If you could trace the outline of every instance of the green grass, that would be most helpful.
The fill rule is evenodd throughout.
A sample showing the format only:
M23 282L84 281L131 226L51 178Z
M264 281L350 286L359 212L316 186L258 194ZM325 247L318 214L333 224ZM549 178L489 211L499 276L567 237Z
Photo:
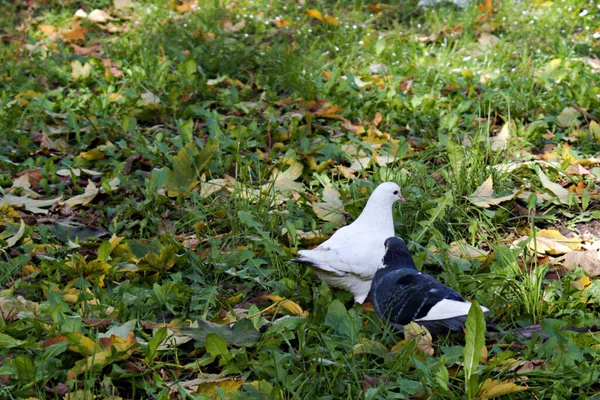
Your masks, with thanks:
M598 395L598 335L563 331L564 326L598 329L600 284L579 267L567 272L555 251L536 256L527 248L543 229L582 234L589 227L588 248L600 238L594 227L600 217L597 154L600 149L600 92L598 67L591 65L600 55L599 7L587 0L505 1L460 9L450 4L420 9L414 1L378 3L358 0L255 1L142 2L117 10L110 1L45 1L34 9L15 1L0 4L0 173L0 204L10 195L56 201L40 206L47 214L10 203L0 207L0 398L72 398L346 398L353 399L473 397L504 383L511 398L586 398ZM398 181L407 202L395 208L396 233L410 242L417 265L460 293L487 306L499 332L486 336L487 357L465 372L463 351L474 337L451 336L435 339L432 356L352 300L349 293L328 288L308 269L288 262L299 249L317 245L337 228L336 223L318 218L311 204L321 202L326 184L338 190L348 224L359 215L373 187L385 180ZM483 209L468 198L491 175L494 198L522 192L517 197ZM79 10L105 9L114 20L102 23L72 17ZM520 338L513 329L540 322L546 337ZM64 201L85 193L90 180L99 192L70 205ZM73 73L74 60L91 69L78 78ZM458 251L466 245L486 252L480 257ZM16 175L30 170L29 187ZM347 169L370 158L370 167ZM499 131L507 124L510 135L503 141ZM510 382L530 388L518 393Z

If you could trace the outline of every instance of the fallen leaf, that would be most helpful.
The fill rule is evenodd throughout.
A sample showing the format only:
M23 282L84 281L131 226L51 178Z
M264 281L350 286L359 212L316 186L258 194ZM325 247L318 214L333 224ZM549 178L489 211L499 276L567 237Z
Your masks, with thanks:
M510 129L515 122L507 121L504 125L500 131L496 136L490 138L491 148L494 151L499 151L505 149L508 145L508 141L510 137Z
M72 70L71 77L76 80L83 79L87 78L90 75L91 71L91 66L89 63L85 63L83 66L79 60L72 60L71 63Z
M495 380L489 378L484 381L481 387L477 398L483 400L505 395L522 391L530 389L526 386L521 386L514 383L505 381Z
M102 10L96 9L95 9L89 13L87 17L88 20L98 23L104 23L110 20L114 20L107 12Z
M583 269L590 278L594 278L600 276L600 253L596 250L587 250L585 251L572 251L557 259L556 262L561 263L566 270L569 271L573 270L576 265Z
M557 118L560 125L565 128L575 125L576 127L582 123L577 119L580 115L579 111L572 107L566 107Z
M17 207L23 207L27 211L38 214L46 214L49 212L45 208L49 207L62 200L62 196L53 199L43 200L36 200L26 197L21 197L7 194L0 198L0 205L5 204Z
M95 161L103 159L106 157L106 154L98 148L95 148L91 150L86 152L82 152L77 156L79 157L89 161Z
M291 300L285 299L279 296L273 295L267 295L266 298L272 301L286 310L292 314L304 317L306 317L309 315L308 312L303 310L301 306Z
M332 26L338 26L339 24L339 22L337 18L332 16L327 15L325 16L324 17L324 21L327 25Z
M235 24L233 24L232 20L228 19L224 21L223 26L223 30L230 33L234 33L237 32L241 30L245 27L245 20L242 20Z
M579 290L584 290L589 284L590 286L591 281L589 276L583 276L583 277L579 279L572 282L573 287L574 287Z
M471 203L479 207L488 208L493 205L497 205L503 202L511 200L516 197L523 192L524 188L523 186L517 191L512 194L500 197L493 197L493 178L491 173L488 178L469 196L467 198Z
M87 19L88 17L88 15L83 9L79 9L75 12L74 17L76 19L78 18L83 19Z
M85 36L84 34L89 30L86 28L82 28L77 24L79 23L74 23L71 30L62 33L63 38L68 41L76 41L81 40L81 41L85 40Z
M343 204L340 198L339 192L330 185L328 183L323 190L323 202L312 203L313 210L318 217L323 220L340 224L345 221L344 210Z
M99 192L99 190L92 181L88 180L88 184L83 194L75 196L64 201L64 204L72 208L78 205L84 205L90 203Z
M160 98L153 93L151 92L147 92L140 95L143 102L147 105L155 105L160 103Z
M500 39L496 36L490 33L484 32L482 32L478 40L479 44L485 49L488 49L493 47L499 43Z
M542 170L541 168L537 167L537 173L543 187L547 189L555 195L558 199L561 204L567 204L568 206L569 200L569 191L558 184L551 181Z
M322 22L324 21L322 13L315 9L310 9L306 11L306 13L307 15Z
M131 8L135 7L136 4L131 0L113 0L113 5L116 10L124 9L127 8Z
M48 25L39 25L38 28L41 31L45 34L49 36L55 33L56 29L54 26Z
M263 191L269 190L272 186L278 192L284 195L287 195L291 192L298 192L304 185L300 182L295 182L302 174L304 168L303 164L297 162L290 165L285 171L281 172L276 171L274 174L274 182L263 185Z
M7 237L3 237L6 232L7 231L4 231L0 233L0 238L3 238L7 245L1 248L4 249L9 248L13 246L23 237L25 230L26 225L25 224L23 220L21 218L20 223L20 227L16 233Z
M72 49L73 48L75 55L80 56L88 56L90 55L99 56L100 52L99 54L100 49L102 49L102 45L95 45L89 48L83 47L73 44L71 44Z
M407 340L417 340L417 347L422 350L425 354L430 355L434 355L434 349L433 344L432 337L429 331L424 327L415 322L411 322L404 326L404 335Z
M472 246L468 244L463 240L451 243L450 247L447 251L448 254L452 256L471 260L476 259L482 261L486 259L489 254L489 252Z

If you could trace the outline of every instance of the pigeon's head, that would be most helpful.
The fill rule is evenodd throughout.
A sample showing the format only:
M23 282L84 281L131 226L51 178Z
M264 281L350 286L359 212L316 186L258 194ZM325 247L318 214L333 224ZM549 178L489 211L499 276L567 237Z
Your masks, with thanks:
M416 269L408 248L406 242L401 238L393 236L386 239L384 243L385 249L385 254L383 258L383 263L385 267L410 268Z
M394 202L400 200L403 204L406 200L401 195L400 187L396 183L392 182L385 182L378 185L371 196L374 199L378 201L394 203Z

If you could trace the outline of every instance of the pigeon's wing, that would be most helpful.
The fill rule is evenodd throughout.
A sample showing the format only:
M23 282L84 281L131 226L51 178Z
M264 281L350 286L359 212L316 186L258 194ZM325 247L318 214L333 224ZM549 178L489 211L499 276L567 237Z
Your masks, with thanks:
M327 242L312 250L303 250L299 251L300 256L294 261L306 264L317 269L340 276L347 274L352 274L366 280L372 279L376 271L382 264L382 260L385 249L383 244L385 239L380 233L364 232L359 234L350 236L347 240L343 241L335 246L325 246Z
M431 276L409 269L401 269L388 273L379 284L374 296L374 301L384 317L388 317L389 321L397 324L404 325L412 321L427 321L445 319L466 315L470 306L460 295L437 281Z

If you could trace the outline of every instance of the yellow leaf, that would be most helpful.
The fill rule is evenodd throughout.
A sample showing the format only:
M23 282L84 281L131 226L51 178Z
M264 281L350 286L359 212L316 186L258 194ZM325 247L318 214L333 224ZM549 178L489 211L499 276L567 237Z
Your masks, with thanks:
M558 231L549 229L544 229L537 232L537 238L547 238L559 243L568 247L572 250L576 250L580 248L581 240L574 238L567 238Z
M591 121L589 125L589 130L593 137L595 138L596 142L600 142L600 124L599 124L595 121Z
M214 382L206 382L199 384L196 392L208 397L210 399L219 399L221 398L217 392L216 388L218 387L226 394L232 394L239 391L239 389L245 381L244 379L240 378L229 378ZM225 397L229 398L232 396L227 396Z
M279 296L273 295L267 295L266 298L276 303L277 303L289 312L296 315L305 317L309 315L308 312L304 311L301 306L291 300L285 299Z
M89 151L81 153L77 156L89 161L94 161L102 159L106 157L105 153L100 150L96 148Z
M493 380L489 378L482 384L478 397L478 398L483 400L514 393L525 390L529 390L527 386L519 386L514 383L510 382L504 382L497 380Z
M39 29L44 33L47 35L52 35L55 31L56 30L54 26L48 25L39 25L38 28Z
M585 289L590 283L591 282L589 277L588 276L584 276L584 277L572 282L572 284L576 289L581 290Z
M493 179L491 173L488 178L469 196L467 198L471 203L479 207L488 208L493 205L497 205L503 202L510 200L514 198L523 192L524 186L517 191L512 194L500 197L493 197Z
M332 16L326 15L324 18L325 23L330 26L338 26L339 24L339 22L337 18Z
M429 355L433 355L434 353L433 343L431 333L424 327L415 322L411 322L404 326L404 335L407 340L417 340L417 347L422 350L425 354Z
M323 22L324 21L323 16L318 10L314 9L311 9L306 11L306 14L311 17L318 20Z
M85 63L83 66L79 60L73 60L72 62L71 60L72 73L71 75L73 79L77 80L86 78L90 75L91 71L91 66L89 63Z
M69 344L67 348L71 351L77 353L81 354L87 357L91 355L98 349L100 349L100 345L89 338L80 333L75 332L64 334Z

